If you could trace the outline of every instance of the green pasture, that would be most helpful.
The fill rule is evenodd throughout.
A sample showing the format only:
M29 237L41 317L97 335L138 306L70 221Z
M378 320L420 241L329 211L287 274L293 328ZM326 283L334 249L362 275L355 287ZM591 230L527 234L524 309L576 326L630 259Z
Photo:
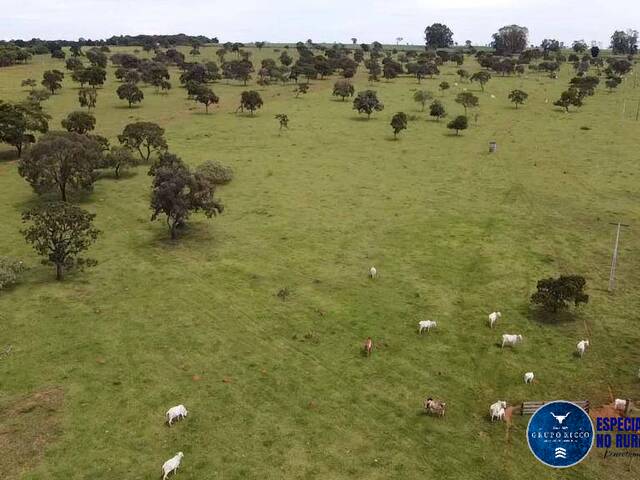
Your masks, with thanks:
M177 480L230 479L611 479L640 477L640 464L626 459L605 459L594 449L586 462L566 471L554 471L537 462L528 450L525 434L527 417L515 417L512 426L488 421L488 406L496 400L590 399L594 406L608 402L611 395L638 399L640 250L639 133L635 112L640 95L631 78L612 94L601 86L580 110L567 114L551 105L574 74L566 63L556 81L538 73L491 79L482 93L478 85L459 82L452 64L420 84L411 76L370 84L362 66L354 80L356 90L375 89L386 107L368 120L330 94L335 78L312 81L309 93L294 99L293 85L244 86L223 80L211 86L222 102L207 114L180 89L177 69L171 69L173 89L164 96L145 86L143 104L131 109L116 96L113 66L98 96L96 132L115 140L126 124L142 119L164 126L170 149L192 166L212 159L234 168L235 180L218 190L226 212L212 221L195 214L178 242L172 242L163 222L150 222L150 178L144 165L117 179L106 173L90 194L73 200L94 213L102 235L91 251L99 266L56 283L53 269L42 265L20 234L20 212L41 201L18 174L14 150L0 145L0 243L2 254L22 259L32 267L17 286L0 294L0 350L11 344L12 352L0 358L0 413L0 444L13 446L14 453L0 469L11 479L156 479L163 462L180 450L185 454ZM543 322L532 313L528 301L538 279L565 273L585 275L591 300L570 320ZM465 87L480 97L480 107L470 113L470 128L457 137L422 111L412 98L418 87L432 91L452 116L464 113L453 97ZM17 100L27 95L19 82L65 64L40 55L26 65L0 69L0 100ZM44 103L53 130L77 104L77 87L67 73L62 90ZM16 408L27 396L55 386L64 396L52 412ZM617 291L606 292L615 227L617 220L632 224L622 235ZM257 88L265 103L255 116L235 113L241 91ZM420 408L426 395L442 399L449 405L445 418L426 417ZM170 429L163 424L164 411L178 403L186 404L190 417ZM410 116L409 128L394 142L389 120L399 110ZM497 346L502 333L521 333L525 343L503 351ZM506 97L516 87L529 93L529 101L517 110ZM589 337L592 347L581 361L573 355L577 341ZM421 319L435 319L439 326L428 335L416 333ZM377 345L370 359L360 355L361 343L370 335ZM27 456L32 440L23 433L35 429L43 445ZM280 55L267 48L253 51L252 62ZM504 315L493 331L487 324L487 315L497 309ZM289 130L278 131L277 113L289 115ZM524 385L522 374L534 370L537 384ZM206 47L199 58L217 60L214 47ZM437 88L442 79L453 85L443 96ZM284 302L275 295L285 286L292 293ZM464 68L475 72L480 67L468 56ZM377 281L366 278L372 264L379 270ZM498 142L496 154L488 154L488 141ZM54 416L38 429L38 415Z

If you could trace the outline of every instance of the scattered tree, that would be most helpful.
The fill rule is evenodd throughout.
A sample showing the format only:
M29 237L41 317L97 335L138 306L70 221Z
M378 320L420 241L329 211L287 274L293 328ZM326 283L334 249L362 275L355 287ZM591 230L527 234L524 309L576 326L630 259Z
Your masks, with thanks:
M481 85L481 89L484 93L484 87L487 82L491 79L491 75L488 72L484 71L480 71L475 73L469 78L472 82L476 81Z
M615 31L611 38L611 48L614 55L621 54L633 55L637 53L638 47L638 32L634 30L628 30L626 31Z
M94 215L77 206L63 202L54 202L45 204L23 213L22 217L23 223L32 223L26 228L21 231L27 243L31 244L38 254L43 257L43 264L51 264L56 267L56 280L62 280L65 273L75 267L80 269L96 265L96 260L78 257L93 244L101 232L93 226Z
M406 114L402 112L397 112L392 118L390 124L393 130L394 134L394 139L397 139L397 134L403 130L407 128L408 123L408 119Z
M355 94L355 89L353 85L347 80L339 80L335 82L333 90L333 95L341 97L343 102L347 97L351 97Z
M64 73L58 70L48 70L43 73L43 79L41 84L50 91L52 95L56 93L54 92L62 88L62 81L64 77Z
M36 193L42 194L55 190L59 192L61 200L66 202L69 190L83 190L90 191L97 177L95 170L98 167L102 152L99 143L89 136L76 133L55 131L44 135L30 148L25 156L18 162L18 173L28 181Z
M461 83L463 81L464 81L470 77L470 75L468 71L464 69L458 69L456 73L457 73L460 78Z
M383 103L379 100L375 91L371 90L366 90L358 93L354 100L353 105L353 109L357 110L359 114L366 113L367 115L368 120L371 114L375 111L382 111L384 107Z
M176 239L178 228L184 225L186 221L193 212L203 211L208 218L223 212L224 206L214 197L215 189L215 184L211 183L205 175L191 172L187 165L178 157L169 153L164 153L153 169L154 178L152 184L151 207L153 213L151 218L152 222L162 215L166 215L166 221L172 239Z
M196 101L205 105L206 114L208 110L209 105L218 103L219 99L211 89L207 87L202 87L198 92L195 97L195 101Z
M138 103L142 101L144 97L143 92L134 84L128 83L124 83L118 87L116 93L120 99L128 101L129 107L130 109L134 103Z
M463 106L465 110L465 116L466 118L468 108L473 108L479 106L479 100L476 96L469 92L460 92L456 97L455 102Z
M510 92L508 96L509 100L515 104L517 110L519 104L524 104L528 98L528 94L522 90L516 89Z
M577 88L570 88L563 92L558 100L554 102L554 105L564 108L566 112L569 112L569 107L572 106L579 107L583 105L583 97L580 93Z
M19 157L21 156L24 146L35 141L35 137L34 132L45 133L48 131L48 120L50 117L44 113L39 103L31 102L14 103L4 102L0 100L0 142L8 144L16 148Z
M307 83L303 84L298 84L294 90L294 93L296 93L295 98L298 98L300 94L306 94L309 90L309 85L310 84Z
M456 136L459 135L459 130L464 130L468 128L468 120L466 116L457 116L457 117L448 123L447 126L448 129L451 129L456 131Z
M431 103L430 108L430 116L434 117L437 121L438 121L446 116L446 111L444 106L440 101L436 100Z
M424 111L427 102L432 99L432 95L429 91L423 90L417 90L414 94L413 98L415 102L420 103L421 105L421 110Z
M252 117L254 115L254 111L262 107L263 105L263 101L260 95L257 91L249 90L251 91L243 91L241 95L240 107L239 108L242 112L245 109L249 110Z
M140 163L140 159L136 158L128 147L114 146L103 156L100 167L104 169L110 168L114 169L115 177L120 179L120 173L121 171L137 165Z
M74 132L80 134L85 134L90 131L94 130L96 121L95 117L89 113L81 111L70 112L66 118L61 121L62 127L66 129L69 132Z
M138 152L143 162L148 163L153 151L160 155L167 150L167 143L164 137L164 129L152 122L136 122L125 126L122 134L118 135L118 139L121 145Z
M281 132L283 128L289 129L288 128L289 117L285 114L278 114L274 116L279 122L279 131Z
M444 96L444 92L450 88L450 84L448 82L444 81L439 84L439 88Z
M89 111L96 106L97 98L98 94L96 88L81 88L78 92L78 100L81 107L87 107Z
M564 275L557 278L548 278L538 281L537 286L537 291L530 297L533 304L540 305L546 310L556 313L560 310L564 310L569 308L570 303L573 303L576 308L581 303L588 303L590 297L583 292L586 286L586 281L584 277L577 275Z

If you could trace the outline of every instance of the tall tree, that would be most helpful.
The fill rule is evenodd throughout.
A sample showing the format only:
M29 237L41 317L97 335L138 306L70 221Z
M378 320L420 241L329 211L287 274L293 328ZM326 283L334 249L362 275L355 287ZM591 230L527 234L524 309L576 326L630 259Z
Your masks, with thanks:
M633 55L637 53L638 49L638 32L632 29L625 31L615 31L611 38L611 48L614 54L622 54Z
M41 194L57 190L62 201L67 201L69 191L91 190L97 177L96 173L102 153L99 143L88 136L72 132L53 131L44 135L30 148L25 156L18 162L18 172L32 187L36 193Z
M55 265L56 271L56 280L62 280L66 271L76 268L82 268L97 265L95 260L78 256L86 251L95 241L101 232L93 226L94 215L77 206L63 202L46 203L22 214L23 223L31 225L21 231L27 242L31 244L38 254L44 258L43 263Z
M120 172L125 169L138 165L140 163L140 159L136 158L128 147L114 146L104 154L99 167L103 169L110 168L114 169L115 178L120 178Z
M164 136L165 130L155 123L149 122L137 122L126 125L122 134L118 135L119 142L124 146L138 152L143 162L147 163L152 153L154 152L160 155L167 150L168 146Z
M519 53L525 50L528 44L528 28L516 25L509 25L501 28L497 33L493 34L493 39L492 46L498 54L510 54Z
M453 40L453 33L450 28L443 24L439 23L435 23L430 26L426 27L424 32L425 36L426 49L450 48L454 45Z

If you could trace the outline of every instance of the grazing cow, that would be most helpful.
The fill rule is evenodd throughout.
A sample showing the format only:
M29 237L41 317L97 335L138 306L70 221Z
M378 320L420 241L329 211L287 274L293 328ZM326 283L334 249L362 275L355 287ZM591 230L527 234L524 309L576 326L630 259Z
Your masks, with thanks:
M436 321L428 320L424 320L419 322L419 334L420 334L424 331L422 330L427 330L428 333L432 327L433 328L437 326L437 322Z
M578 355L582 358L587 348L590 344L589 345L589 340L583 340L577 343L577 351Z
M504 420L505 414L505 410L507 405L506 401L501 401L499 400L490 406L490 411L491 421L494 421L494 419Z
M169 426L171 426L174 420L179 420L187 416L188 412L184 405L181 404L170 408L165 414L166 420Z
M534 373L532 372L526 372L524 375L524 380L525 384L532 383L533 383L534 377Z
M614 408L617 410L624 411L622 412L626 411L629 400L616 398L614 402Z
M165 462L162 467L163 480L166 480L169 474L173 472L175 474L180 465L181 461L183 457L183 452L178 452L176 455Z
M491 98L494 99L496 98L494 94L491 94Z
M372 279L377 278L377 270L373 265L369 270L369 277Z
M425 399L423 405L424 408L427 413L434 414L441 416L444 416L446 411L446 403L439 400L435 400L430 397Z
M489 314L489 320L490 326L492 329L494 325L501 317L501 312L491 312L493 313Z
M363 348L363 349L367 356L371 355L373 347L373 343L371 337L368 337L365 342Z
M522 342L522 335L518 334L517 335L511 334L503 334L502 337L502 344L501 348L504 348L504 346L510 346L512 347L521 342Z

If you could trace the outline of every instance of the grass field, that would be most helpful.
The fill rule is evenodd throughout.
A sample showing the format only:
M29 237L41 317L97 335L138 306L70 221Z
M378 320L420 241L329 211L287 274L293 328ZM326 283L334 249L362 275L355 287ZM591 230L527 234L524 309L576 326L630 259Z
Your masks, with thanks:
M615 396L638 398L640 275L638 143L640 123L633 120L640 90L627 82L611 95L602 86L580 111L567 114L551 106L573 74L566 64L557 81L538 74L492 79L482 94L476 84L459 84L442 96L436 86L443 80L456 83L455 66L445 66L439 78L418 83L410 77L369 85L362 67L354 81L357 90L375 88L386 107L367 122L346 103L330 97L334 79L313 81L310 93L295 100L292 86L258 87L265 104L255 117L234 114L243 86L221 82L212 86L222 103L210 113L187 99L172 69L173 89L165 96L148 87L141 107L129 109L116 95L113 68L98 98L96 132L113 140L126 124L139 119L157 122L165 128L170 149L192 165L212 159L233 167L237 177L219 192L227 211L212 221L195 215L179 242L172 242L163 222L149 222L150 178L142 166L118 181L106 174L90 195L75 200L97 215L96 225L105 232L90 252L100 265L57 284L52 268L44 267L20 235L20 213L40 200L18 174L13 150L0 145L0 243L4 254L23 259L32 267L19 285L0 295L0 348L12 344L12 352L0 359L0 412L0 445L10 452L2 473L12 479L157 479L161 464L180 450L186 454L177 479L421 479L639 478L637 460L605 459L595 449L584 463L566 471L553 471L537 462L528 450L525 435L527 417L515 418L512 426L488 422L488 406L497 400L589 399L595 406L609 401L609 386ZM546 324L535 319L527 302L539 278L564 273L585 274L591 301L573 320ZM416 87L432 90L452 115L464 112L452 99L464 87L480 96L479 120L458 138L422 112L412 99ZM0 69L0 100L23 98L20 81L64 63L38 56L30 64ZM77 108L77 87L66 77L63 90L45 103L54 130L67 113ZM608 223L620 220L632 225L622 236L617 292L606 293L614 227ZM446 418L425 417L420 408L426 395L445 399L449 406ZM162 422L166 408L183 402L191 412L187 420L169 430ZM389 120L399 110L416 117L394 142ZM502 333L522 333L524 344L504 352L496 345ZM505 97L515 87L529 92L529 103L517 110ZM417 321L427 318L438 320L438 328L429 335L417 336ZM379 344L370 359L360 355L361 342L369 335ZM577 341L589 337L593 346L581 361L573 355ZM496 329L487 327L486 315L497 309L504 315ZM278 135L277 112L290 115L290 129ZM525 387L521 374L533 369L539 382ZM54 391L54 400L38 404L33 393ZM284 286L292 292L284 303L275 295ZM371 264L381 273L375 282L366 277ZM254 50L253 63L274 52ZM498 141L498 153L487 154L489 140ZM204 48L202 58L216 59L213 48ZM478 70L474 60L467 59L465 69ZM21 402L35 402L41 407L21 408Z

